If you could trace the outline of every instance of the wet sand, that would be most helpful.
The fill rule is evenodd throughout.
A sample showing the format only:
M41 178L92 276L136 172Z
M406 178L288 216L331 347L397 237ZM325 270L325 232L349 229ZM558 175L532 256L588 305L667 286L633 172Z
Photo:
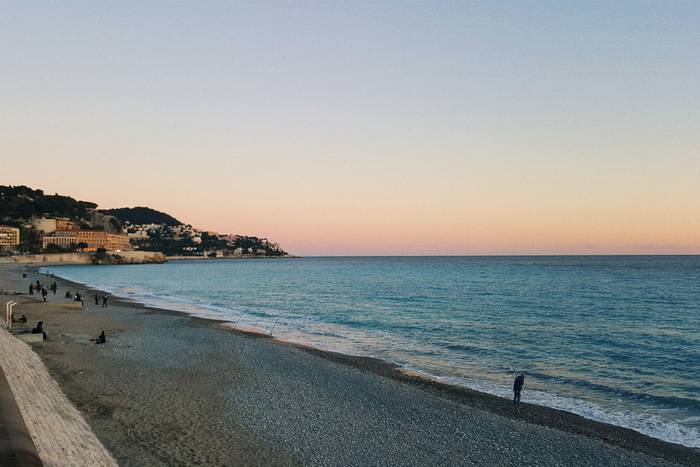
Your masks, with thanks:
M95 307L88 288L58 279L59 293L44 304L39 297L20 296L16 314L26 314L32 325L43 319L49 340L35 348L63 390L85 417L94 432L121 465L277 465L298 464L321 465L530 465L700 465L700 451L660 441L627 429L588 420L570 413L527 404L516 409L505 399L408 375L381 361L320 351L230 330L219 323L113 299L107 308ZM30 280L49 281L45 276L30 274L22 281L18 266L0 265L0 289L25 291ZM65 290L82 290L88 309L72 311L63 307ZM103 329L108 337L105 346L90 343Z

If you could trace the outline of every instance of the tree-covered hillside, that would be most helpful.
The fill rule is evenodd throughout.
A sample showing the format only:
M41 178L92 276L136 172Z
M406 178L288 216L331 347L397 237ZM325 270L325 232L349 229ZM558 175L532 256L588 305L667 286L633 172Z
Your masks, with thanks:
M285 256L286 252L277 244L260 237L222 234L200 230L185 224L166 213L146 207L123 208L98 210L95 203L77 200L69 196L57 195L47 195L41 190L37 190L24 186L0 186L0 223L18 227L20 231L20 244L16 251L34 253L47 252L72 251L78 249L79 245L64 247L49 245L44 249L42 245L42 236L46 233L37 229L33 219L38 218L68 218L80 229L99 230L115 233L132 234L131 244L134 248L162 252L169 255L191 255L258 256Z
M0 221L10 224L14 221L25 220L35 217L62 217L79 220L88 218L89 212L98 206L94 203L77 200L71 197L56 194L47 196L42 190L35 190L25 186L0 186Z
M136 207L132 208L120 208L99 210L101 213L117 217L120 220L124 222L129 222L136 225L151 224L174 226L182 224L183 223L166 213L146 207Z

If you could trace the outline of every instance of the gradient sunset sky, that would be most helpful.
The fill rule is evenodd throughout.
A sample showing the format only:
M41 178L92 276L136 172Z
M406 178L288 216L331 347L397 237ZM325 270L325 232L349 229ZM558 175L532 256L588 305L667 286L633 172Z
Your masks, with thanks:
M25 185L92 201L105 208L142 205L160 209L202 229L266 236L294 254L499 254L700 253L700 4L696 2L222 2L17 2L0 2L0 184Z

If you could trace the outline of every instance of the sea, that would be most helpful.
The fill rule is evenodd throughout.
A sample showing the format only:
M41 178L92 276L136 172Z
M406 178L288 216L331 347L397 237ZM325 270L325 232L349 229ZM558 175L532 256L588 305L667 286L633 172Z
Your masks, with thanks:
M570 411L591 419L631 428L656 438L700 448L700 256L524 256L515 257L316 257L288 259L175 261L160 265L48 267L48 272L150 305L226 322L232 327L269 333L278 338L343 353L381 358L425 377L511 398L513 378L522 371L526 376L523 401Z

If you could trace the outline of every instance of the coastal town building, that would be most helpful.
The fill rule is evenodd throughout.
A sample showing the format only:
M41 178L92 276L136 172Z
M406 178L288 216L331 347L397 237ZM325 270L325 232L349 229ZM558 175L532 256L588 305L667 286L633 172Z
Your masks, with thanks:
M102 231L92 230L68 230L56 231L42 238L42 247L46 248L50 245L56 245L64 248L69 247L76 247L81 244L87 245L81 249L84 251L94 251L100 248L112 251L127 250L132 249L128 236L123 234L116 234Z
M148 231L146 230L138 230L134 232L128 232L127 235L130 241L131 240L146 240L149 238Z
M39 218L33 218L31 221L31 226L37 231L45 234L49 234L58 231L69 231L78 230L78 226L71 220L66 218L52 218L43 217Z
M46 248L50 245L54 245L63 248L76 247L80 242L76 231L55 231L50 234L42 237L42 248Z
M56 230L63 231L79 230L78 226L71 220L66 218L57 218L55 219L56 223Z
M15 250L19 246L20 240L20 233L19 229L15 227L5 226L0 226L0 250Z

